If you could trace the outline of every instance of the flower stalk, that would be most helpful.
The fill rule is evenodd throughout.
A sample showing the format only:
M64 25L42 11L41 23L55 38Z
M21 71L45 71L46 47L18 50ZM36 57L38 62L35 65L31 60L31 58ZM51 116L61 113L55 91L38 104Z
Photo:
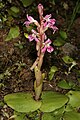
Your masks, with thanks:
M47 31L49 27L50 28L53 30L53 35L57 29L58 31L58 29L55 25L56 20L54 19L49 19L51 18L51 14L49 15L45 15L47 16L43 17L43 9L44 9L42 4L39 4L38 7L39 16L40 20L40 23L32 17L27 15L27 19L29 20L24 22L24 23L26 26L27 28L30 24L34 23L37 27L37 31L33 29L31 30L32 34L28 35L27 38L28 38L30 42L34 40L36 41L36 42L37 58L30 69L33 70L34 70L35 74L34 91L35 89L35 100L39 100L40 98L40 97L42 90L43 79L44 79L43 75L41 71L41 67L43 62L44 55L46 51L50 53L55 49L51 46L51 42L52 43L50 39L48 38L47 37L45 33L46 29Z

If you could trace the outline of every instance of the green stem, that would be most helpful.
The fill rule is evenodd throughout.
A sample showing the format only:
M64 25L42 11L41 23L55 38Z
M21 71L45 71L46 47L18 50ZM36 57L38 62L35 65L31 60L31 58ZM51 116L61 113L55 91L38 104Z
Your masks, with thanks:
M39 100L40 98L40 97L42 90L43 79L41 71L41 68L43 61L44 54L41 54L39 58L38 65L36 66L35 67L34 71L35 69L34 73L35 71L35 77L36 79L34 83L35 96L35 100Z

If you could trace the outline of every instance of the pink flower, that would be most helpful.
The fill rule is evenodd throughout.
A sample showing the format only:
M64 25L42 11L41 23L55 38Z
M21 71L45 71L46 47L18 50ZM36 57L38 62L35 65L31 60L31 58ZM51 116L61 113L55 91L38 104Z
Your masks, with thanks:
M34 18L30 16L29 17L27 13L27 18L30 23L36 22L36 20L34 20Z
M37 37L35 36L37 35L32 34L28 36L28 38L30 42L34 40L37 42L39 41Z
M29 35L28 38L30 42L34 40L35 37L31 35Z
M41 52L44 53L46 52L47 49L47 52L51 53L54 49L51 45L50 47L51 41L49 38L44 44L43 42L43 46Z
M50 19L51 17L51 13L50 15L46 15L44 18L45 22L44 23L44 32L49 28L53 29L53 35L57 29L58 30L59 29L55 26L54 25L56 21L55 19Z
M50 19L51 18L51 14L47 15L44 17L44 21L45 19L47 23Z
M51 17L52 17L51 14L49 14L44 17L43 16L43 5L41 4L38 5L38 9L40 20L40 25L37 20L35 20L32 16L28 16L28 13L27 16L27 21L26 21L23 23L27 26L26 27L30 25L32 23L34 23L37 27L37 31L33 29L31 30L32 34L28 36L29 41L31 41L35 40L36 42L36 47L37 45L36 49L37 51L41 51L43 53L47 52L46 51L50 53L55 49L51 46L51 40L49 39L47 39L47 37L45 33L45 31L49 28L51 28L53 31L53 35L58 29L55 25L56 20L53 18L52 20Z
M27 26L28 26L32 23L33 23L37 26L40 27L40 26L37 20L36 21L33 17L29 16L28 15L27 13L27 17L28 21L26 21L23 23Z
M52 25L54 25L56 21L55 19L51 19L47 22L50 23Z
M55 19L49 19L51 18L51 14L47 15L44 17L44 20L48 23L52 23L50 24L54 25L56 21Z
M51 53L54 49L52 46L48 46L47 48L47 52Z
M33 29L30 31L37 36L39 36L39 33L37 32Z
M54 26L49 27L53 29L53 34L59 29L55 26Z

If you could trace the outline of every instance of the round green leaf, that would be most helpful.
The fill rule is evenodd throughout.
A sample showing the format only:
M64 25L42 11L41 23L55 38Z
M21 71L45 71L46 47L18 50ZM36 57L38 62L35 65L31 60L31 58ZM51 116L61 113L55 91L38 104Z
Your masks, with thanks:
M68 104L69 104L73 107L80 107L80 91L69 91L67 94L68 98L69 96L69 100Z
M71 86L65 81L67 80L61 80L60 82L59 80L58 87L59 87L63 89L71 89Z
M74 60L70 57L66 55L67 56L64 56L62 57L63 61L67 64L71 64Z
M66 32L62 31L59 32L61 37L64 39L68 38L67 37L67 36Z
M5 41L9 41L13 38L15 38L19 36L20 32L19 31L19 27L17 26L15 27L11 27L7 37Z
M10 8L13 12L18 13L19 13L19 8L18 8L14 6L13 6Z
M24 113L28 112L32 112L40 108L41 104L41 101L35 101L30 93L12 93L14 94L9 94L4 97L4 101L8 104L7 105L16 111L20 112L24 112Z
M51 112L59 108L60 108L67 103L68 99L66 95L63 95L56 92L52 92L50 91L48 92L43 92L42 97L42 103L40 109L42 112Z
M59 47L65 44L65 41L63 39L59 38L58 37L55 41L54 39L53 45Z
M34 0L20 0L23 4L24 7L26 7L33 3Z
M70 112L65 112L64 117L63 115L63 120L80 120L80 113L78 113L74 111L68 111Z

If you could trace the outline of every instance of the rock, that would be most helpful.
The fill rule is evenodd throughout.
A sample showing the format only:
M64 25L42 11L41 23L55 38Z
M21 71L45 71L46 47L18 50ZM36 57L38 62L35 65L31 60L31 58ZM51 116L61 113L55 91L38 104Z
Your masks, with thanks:
M61 49L63 54L65 55L72 56L76 54L77 48L77 47L69 43L67 43L63 46L62 47Z

